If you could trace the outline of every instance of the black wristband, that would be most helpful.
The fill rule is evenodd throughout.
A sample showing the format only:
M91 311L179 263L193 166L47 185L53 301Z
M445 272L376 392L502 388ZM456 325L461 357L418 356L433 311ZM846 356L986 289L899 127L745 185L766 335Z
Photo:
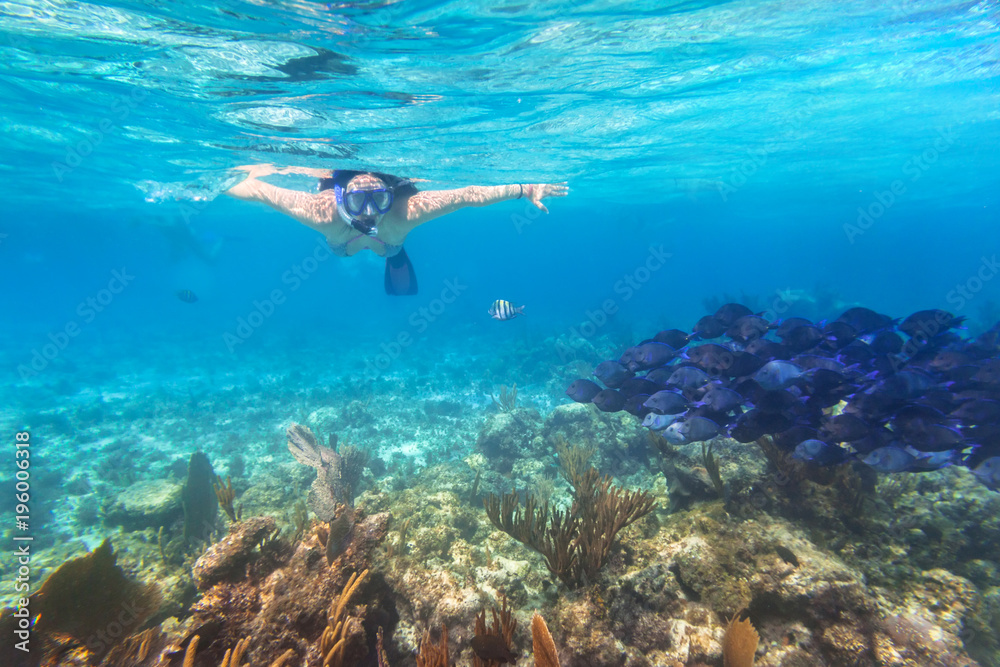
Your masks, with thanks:
M523 186L522 184L518 184L520 190L517 199L519 199L523 197Z

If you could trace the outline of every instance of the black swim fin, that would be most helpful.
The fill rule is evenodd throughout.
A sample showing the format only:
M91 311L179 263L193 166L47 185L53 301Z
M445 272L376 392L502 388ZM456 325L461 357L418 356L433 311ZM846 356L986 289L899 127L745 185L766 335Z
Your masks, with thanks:
M401 248L396 255L386 258L385 273L385 292L390 295L416 295L418 291L417 280L414 270L405 250Z

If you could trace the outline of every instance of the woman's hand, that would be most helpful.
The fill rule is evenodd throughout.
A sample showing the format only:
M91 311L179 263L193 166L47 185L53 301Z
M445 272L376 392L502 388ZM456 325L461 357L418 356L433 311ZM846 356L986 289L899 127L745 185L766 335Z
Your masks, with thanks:
M568 187L566 182L553 184L523 184L523 197L530 201L543 212L548 213L548 209L540 201L546 197L560 197L568 195Z

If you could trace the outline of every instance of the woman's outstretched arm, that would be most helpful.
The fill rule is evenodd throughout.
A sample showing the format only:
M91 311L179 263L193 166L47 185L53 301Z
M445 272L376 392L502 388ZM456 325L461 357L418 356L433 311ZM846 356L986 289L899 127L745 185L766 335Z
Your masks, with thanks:
M432 191L422 191L415 194L408 200L407 220L408 226L412 228L441 216L466 207L481 207L509 200L522 198L528 201L547 214L548 210L541 202L543 198L553 196L567 196L568 188L564 182L557 184L519 184L492 186L469 186L452 190Z
M290 173L285 170L276 169L270 165L249 165L237 168L249 173L248 178L229 189L225 194L241 200L262 202L308 226L313 227L328 224L337 212L335 198L328 193L311 193L281 188L259 180L260 177L276 173Z

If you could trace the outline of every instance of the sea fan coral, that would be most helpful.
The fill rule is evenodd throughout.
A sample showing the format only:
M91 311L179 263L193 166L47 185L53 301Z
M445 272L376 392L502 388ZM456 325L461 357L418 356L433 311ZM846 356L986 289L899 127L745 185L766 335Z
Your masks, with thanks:
M722 642L724 667L752 667L759 640L758 633L748 618L741 620L742 610L731 619Z

